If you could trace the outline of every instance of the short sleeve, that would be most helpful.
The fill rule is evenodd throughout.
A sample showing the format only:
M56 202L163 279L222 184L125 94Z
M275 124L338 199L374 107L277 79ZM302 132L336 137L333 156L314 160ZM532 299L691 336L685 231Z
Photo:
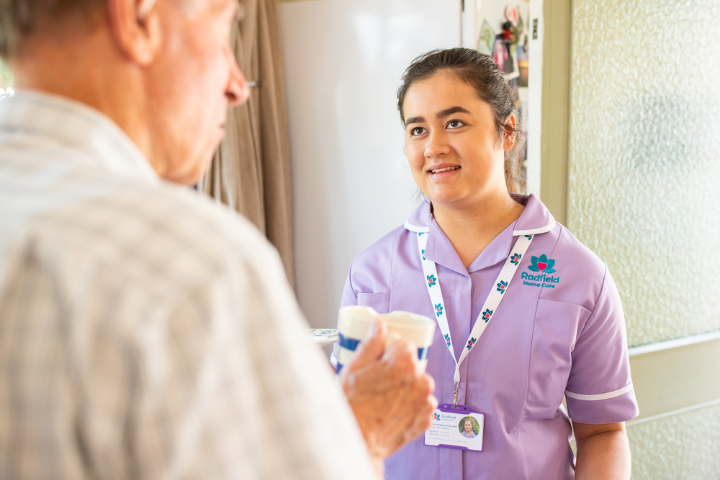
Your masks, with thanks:
M579 336L572 354L572 366L565 394L569 413L573 421L590 424L602 424L626 421L636 417L639 413L632 384L629 362L624 315L619 294L610 274L606 267L602 288L593 310Z

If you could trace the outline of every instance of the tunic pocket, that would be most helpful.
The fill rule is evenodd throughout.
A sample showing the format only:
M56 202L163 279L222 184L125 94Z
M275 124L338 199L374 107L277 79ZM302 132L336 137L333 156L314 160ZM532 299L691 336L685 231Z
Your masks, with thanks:
M572 353L578 337L578 329L591 313L582 306L568 303L539 299L534 324L528 385L527 412L531 418L552 418L562 402L572 365Z
M390 293L378 292L376 293L357 293L357 305L371 307L378 313L388 313Z

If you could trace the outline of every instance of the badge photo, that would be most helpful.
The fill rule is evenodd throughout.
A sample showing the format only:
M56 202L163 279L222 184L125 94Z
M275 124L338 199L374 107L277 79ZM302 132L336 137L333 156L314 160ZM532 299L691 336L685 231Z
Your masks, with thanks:
M454 407L450 404L442 404L434 411L431 426L425 433L425 445L465 450L482 451L483 447L484 414L472 411L469 407L461 405Z

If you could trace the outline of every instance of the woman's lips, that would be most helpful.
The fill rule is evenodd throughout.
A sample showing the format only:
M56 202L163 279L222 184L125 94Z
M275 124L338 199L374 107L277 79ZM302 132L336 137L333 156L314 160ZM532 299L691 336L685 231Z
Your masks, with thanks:
M439 165L428 169L428 174L434 179L439 180L444 179L450 177L454 175L459 171L461 167L457 165Z

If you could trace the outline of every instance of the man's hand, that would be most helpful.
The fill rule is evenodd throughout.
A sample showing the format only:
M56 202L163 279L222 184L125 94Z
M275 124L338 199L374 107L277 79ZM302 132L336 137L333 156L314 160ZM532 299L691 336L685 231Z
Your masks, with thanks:
M383 322L375 320L368 337L360 344L354 358L341 372L341 380L344 391L366 441L371 456L376 462L382 460L425 431L430 426L432 413L437 406L437 401L433 395L434 389L434 381L429 375L417 372L417 347L403 339L398 339L385 351L387 328Z

